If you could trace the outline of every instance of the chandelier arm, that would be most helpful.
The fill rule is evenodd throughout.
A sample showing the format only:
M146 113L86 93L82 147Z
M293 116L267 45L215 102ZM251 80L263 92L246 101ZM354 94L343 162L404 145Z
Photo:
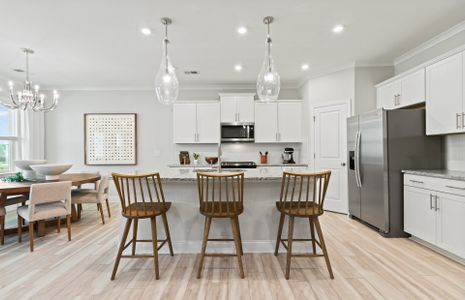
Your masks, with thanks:
M19 101L17 101L16 97L13 93L13 91L14 90L10 89L10 98L12 102L16 107L17 108L19 108L21 105Z
M10 109L18 109L19 107L19 105L17 105L14 103L12 104L4 101L0 99L0 104Z
M38 111L42 111L47 112L53 111L57 106L58 102L58 97L54 96L53 101L53 102L49 107L45 108L38 108Z

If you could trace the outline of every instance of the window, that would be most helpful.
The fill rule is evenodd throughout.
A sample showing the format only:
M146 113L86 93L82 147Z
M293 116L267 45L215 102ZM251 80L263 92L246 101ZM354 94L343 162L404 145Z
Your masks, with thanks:
M0 106L0 173L12 172L14 168L13 166L13 162L14 144L17 139L15 131L14 121L16 113L1 105Z

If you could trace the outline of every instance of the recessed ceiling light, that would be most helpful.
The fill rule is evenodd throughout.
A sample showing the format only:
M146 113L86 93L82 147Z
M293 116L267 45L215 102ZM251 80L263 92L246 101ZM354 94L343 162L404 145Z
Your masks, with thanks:
M337 34L340 33L342 33L343 32L345 28L344 25L340 24L336 25L333 28L333 32Z
M248 30L247 31L247 27L243 26L240 26L237 30L237 32L241 35L242 35L246 34Z
M242 71L242 65L238 64L234 66L234 69L239 72Z
M147 36L152 34L152 32L150 28L142 28L141 31L142 34L147 35Z
M301 69L304 70L308 70L309 69L309 65L307 64L302 64Z

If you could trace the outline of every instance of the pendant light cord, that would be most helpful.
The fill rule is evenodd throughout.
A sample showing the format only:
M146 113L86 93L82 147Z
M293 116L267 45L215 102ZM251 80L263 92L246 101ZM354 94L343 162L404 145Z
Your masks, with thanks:
M168 73L169 73L168 56L168 42L169 44L168 35L168 24L165 24L165 33L164 42L165 60L165 65L166 67L165 72Z
M26 51L25 50L26 56L26 82L29 83L29 62L28 57L29 53Z
M266 39L267 44L268 56L268 60L269 72L271 72L271 42L272 42L270 34L270 23L268 20L267 25L267 41Z

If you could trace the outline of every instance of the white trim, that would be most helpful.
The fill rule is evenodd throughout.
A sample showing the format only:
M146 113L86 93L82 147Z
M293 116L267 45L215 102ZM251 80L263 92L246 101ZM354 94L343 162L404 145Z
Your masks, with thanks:
M322 77L339 72L351 69L354 69L356 64L354 63L350 63L348 64L340 65L333 67L322 69L321 70L310 73L301 80L299 82L297 88L301 88L310 80L317 78Z
M458 47L444 53L425 62L412 68L407 70L392 77L375 85L375 89L386 84L388 84L394 81L405 77L431 65L449 57L459 53L465 51L465 45L463 45Z
M220 93L218 94L220 98L238 97L255 97L256 93Z
M417 55L452 37L465 30L465 21L462 21L454 26L432 38L418 46L410 50L405 53L394 59L394 65L397 65L408 60Z
M425 241L417 237L411 235L410 240L411 240L428 248L450 259L462 264L463 265L465 265L465 258L458 256L439 247Z

